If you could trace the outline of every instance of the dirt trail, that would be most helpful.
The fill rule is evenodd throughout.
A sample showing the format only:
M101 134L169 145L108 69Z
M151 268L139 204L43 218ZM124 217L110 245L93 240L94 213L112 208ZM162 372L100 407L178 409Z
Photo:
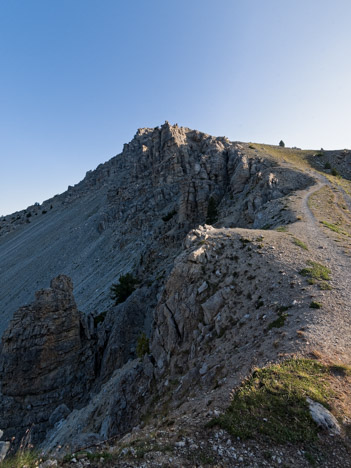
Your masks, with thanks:
M322 229L320 224L311 211L308 202L311 195L325 186L334 187L326 178L314 171L310 171L315 178L317 183L302 194L299 209L303 217L303 222L299 222L289 226L289 232L298 238L305 241L309 249L306 253L306 261L310 259L321 263L331 269L331 291L320 291L316 285L313 294L313 299L324 305L315 315L308 328L310 343L321 349L332 358L338 358L346 363L351 364L351 265L350 260L343 251Z

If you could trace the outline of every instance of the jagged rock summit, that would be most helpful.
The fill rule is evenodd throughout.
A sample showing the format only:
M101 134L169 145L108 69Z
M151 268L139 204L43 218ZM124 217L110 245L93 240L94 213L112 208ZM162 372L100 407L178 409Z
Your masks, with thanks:
M73 295L73 285L70 279L62 274L51 281L50 288L38 291L33 304L20 308L15 314L2 338L1 369L2 396L0 404L0 414L1 424L8 438L24 434L28 428L32 428L32 440L34 444L43 438L48 427L51 414L61 405L75 406L86 399L90 386L95 377L95 366L93 349L89 341L93 339L87 318L78 311Z
M82 182L38 206L32 206L23 211L0 219L0 280L2 287L0 293L0 333L3 332L16 309L31 300L32 291L45 287L53 277L63 273L71 277L75 285L76 300L81 310L103 312L109 304L109 286L122 274L132 270L154 279L164 272L169 272L174 258L179 252L182 240L190 229L206 221L209 199L213 198L222 224L231 227L262 227L266 225L276 225L290 213L282 211L282 198L295 189L305 187L311 182L308 175L288 168L284 170L274 161L247 150L247 145L231 142L225 137L215 137L165 122L161 127L140 129L130 143L125 145L122 153L87 174Z

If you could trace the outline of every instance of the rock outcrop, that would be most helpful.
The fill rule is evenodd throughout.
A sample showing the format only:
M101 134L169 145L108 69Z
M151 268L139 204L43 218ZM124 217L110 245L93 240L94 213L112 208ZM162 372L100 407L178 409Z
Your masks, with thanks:
M41 290L36 293L36 298L33 304L20 308L15 314L2 339L1 370L2 396L0 403L0 423L7 439L16 436L17 443L27 429L31 429L31 438L34 443L42 439L49 427L56 422L59 413L63 416L70 410L87 400L90 386L95 377L95 357L93 345L94 338L91 333L93 328L78 310L73 295L73 287L71 279L63 275L52 280L49 289ZM57 411L64 406L66 411Z
M325 244L309 250L317 230L313 228L305 239L303 217L310 219L307 189L314 181L309 174L287 163L283 165L254 146L214 137L166 123L160 128L140 129L122 153L86 175L84 180L61 195L0 221L0 255L2 259L0 309L3 313L2 330L12 317L2 339L0 366L0 425L6 441L14 437L17 445L25 431L30 429L31 441L45 452L62 455L128 432L138 433L151 419L162 428L172 427L174 438L190 421L195 433L207 421L227 408L231 391L257 366L292 355L318 355L320 337L327 328L337 338L326 344L336 355L342 348L349 349L351 335L340 345L336 321L329 318L333 312L328 274L324 282L305 279L306 266L316 265L323 269L330 255L322 257ZM122 304L111 305L110 286L128 271L136 278L137 287ZM13 307L26 302L29 292L46 283L48 277L53 277L50 288L37 291L35 302L13 313ZM329 316L311 305L318 304L313 298L328 304ZM137 358L137 344L142 335L144 347ZM75 283L75 299L70 275ZM285 224L293 223L288 233ZM301 214L295 207L303 205ZM278 226L281 232L269 229ZM27 251L34 252L28 260ZM324 412L321 419L329 420Z
M104 383L84 408L74 410L61 425L51 430L41 447L46 451L60 454L84 448L84 440L89 435L99 441L123 434L139 424L149 414L161 414L167 409L181 407L184 414L190 409L189 395L196 395L201 413L209 395L226 394L248 373L253 364L264 364L275 358L278 349L288 355L303 349L303 343L298 344L297 328L304 326L304 315L311 315L308 302L300 290L301 280L296 271L304 264L300 248L296 247L293 258L286 263L282 256L285 246L283 234L276 232L266 232L264 236L257 237L257 231L225 228L217 229L206 225L190 231L184 242L183 251L176 259L174 267L154 308L146 313L146 318L152 312L153 320L150 339L150 353L141 360L131 359L136 356L130 348L133 341L127 339L134 325L140 330L143 325L142 300L149 304L148 294L154 295L153 288L136 290L126 301L109 314L99 331L100 335L108 334L103 358L100 365L100 378ZM286 308L289 312L277 328L274 324Z
M229 227L256 227L273 226L294 220L294 214L286 208L286 196L293 191L312 183L312 179L304 173L288 168L283 169L273 161L249 149L247 144L231 142L226 137L215 137L165 122L161 127L140 129L130 143L125 145L122 153L87 174L83 181L40 205L0 219L0 255L2 259L0 273L0 334L4 331L15 310L29 301L33 291L45 287L48 280L62 273L71 277L75 285L75 297L80 310L103 313L110 306L109 289L122 273L132 272L148 283L170 273L175 256L179 254L182 242L189 230L206 222L209 200L213 200L221 225Z

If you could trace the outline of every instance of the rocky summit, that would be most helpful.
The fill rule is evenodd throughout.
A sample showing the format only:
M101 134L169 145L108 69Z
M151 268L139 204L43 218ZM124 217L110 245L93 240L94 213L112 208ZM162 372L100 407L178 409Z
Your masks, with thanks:
M162 127L139 129L132 141L124 146L123 152L87 174L83 181L49 200L0 219L0 328L2 335L0 362L0 458L30 466L91 466L152 467L235 466L350 467L351 389L351 151L310 151L262 144L234 142L166 122Z

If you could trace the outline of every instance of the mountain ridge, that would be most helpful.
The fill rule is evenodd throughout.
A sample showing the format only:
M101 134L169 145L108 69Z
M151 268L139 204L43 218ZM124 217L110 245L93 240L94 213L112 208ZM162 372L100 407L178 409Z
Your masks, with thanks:
M16 309L30 300L32 291L46 286L53 277L63 273L71 276L76 286L76 299L80 309L102 312L109 302L109 287L120 275L134 268L146 250L148 256L153 249L148 246L168 232L164 242L171 240L178 246L189 229L206 220L208 198L212 196L220 203L228 190L245 197L245 181L251 177L250 171L260 178L265 173L264 178L251 182L252 190L256 189L256 198L251 193L251 199L246 209L247 219L242 219L240 206L231 225L247 226L254 225L254 216L267 197L278 198L284 196L269 178L270 165L253 156L249 158L243 154L239 143L231 143L224 136L218 139L205 134L165 123L161 128L139 130L131 142L125 146L122 154L99 166L68 191L26 211L14 223L2 222L0 242L0 281L3 286L0 296L0 305L3 312L0 333ZM173 230L167 226L174 224L175 218L166 223L161 219L173 211L177 211L176 219L177 223ZM114 262L120 266L113 272L112 257L117 248L121 251ZM261 222L256 216L256 224L261 226L268 223L263 212ZM131 245L128 253L122 255L129 238ZM98 282L92 295L95 271ZM296 174L295 178L308 181L305 176ZM14 290L12 284L21 283L21 287ZM116 225L119 232L112 232ZM228 176L235 178L230 183ZM18 261L11 252L19 256ZM35 271L36 282L32 281ZM224 200L227 206L231 200ZM13 230L6 234L6 229Z
M111 452L118 466L141 466L137 455L143 446L151 466L237 466L238 459L255 460L250 466L278 466L284 457L295 467L309 466L304 453L311 449L320 466L345 466L351 417L348 407L351 400L351 299L350 282L351 192L349 152L318 152L230 141L224 137L219 138L166 123L158 129L140 129L120 155L100 166L61 198L59 203L0 237L1 310L18 302L59 274L51 285L73 282L79 311L73 326L78 351L68 360L88 366L92 371L69 382L75 388L86 388L76 400L67 400L63 409L59 398L45 407L47 389L38 387L34 406L29 395L11 395L8 383L19 348L11 336L22 336L22 325L28 310L37 310L38 304L20 308L11 321L11 310L1 318L3 327L10 325L4 335L0 379L4 382L0 408L0 422L7 438L16 428L16 415L20 406L26 421L37 421L32 430L33 439L48 456L61 458L67 453L102 448ZM338 419L337 437L328 435L332 429L319 429L316 437L324 443L311 446L301 433L291 446L273 445L258 430L253 443L232 437L229 426L211 429L207 426L226 420L231 393L246 383L254 367L268 371L273 362L282 368L292 357L297 365L322 368L332 387L327 406ZM109 296L110 285L127 272L139 282L125 302L113 305ZM304 393L300 410L308 415L308 396L315 408L319 400L314 393ZM38 360L30 358L21 379L30 381L32 369L36 369ZM60 335L43 333L37 355L47 355L46 339ZM65 305L50 306L54 315L65 315ZM25 344L29 350L37 332L27 332ZM38 297L55 297L55 288L38 292ZM145 345L137 359L138 342L142 336ZM276 457L268 462L263 454L268 451ZM16 437L20 437L26 427L17 428ZM159 448L158 438L171 449ZM203 447L206 457L201 461L199 447ZM25 283L29 294L18 293ZM53 378L52 389L63 385ZM50 329L56 320L47 318ZM61 373L69 372L65 364Z

